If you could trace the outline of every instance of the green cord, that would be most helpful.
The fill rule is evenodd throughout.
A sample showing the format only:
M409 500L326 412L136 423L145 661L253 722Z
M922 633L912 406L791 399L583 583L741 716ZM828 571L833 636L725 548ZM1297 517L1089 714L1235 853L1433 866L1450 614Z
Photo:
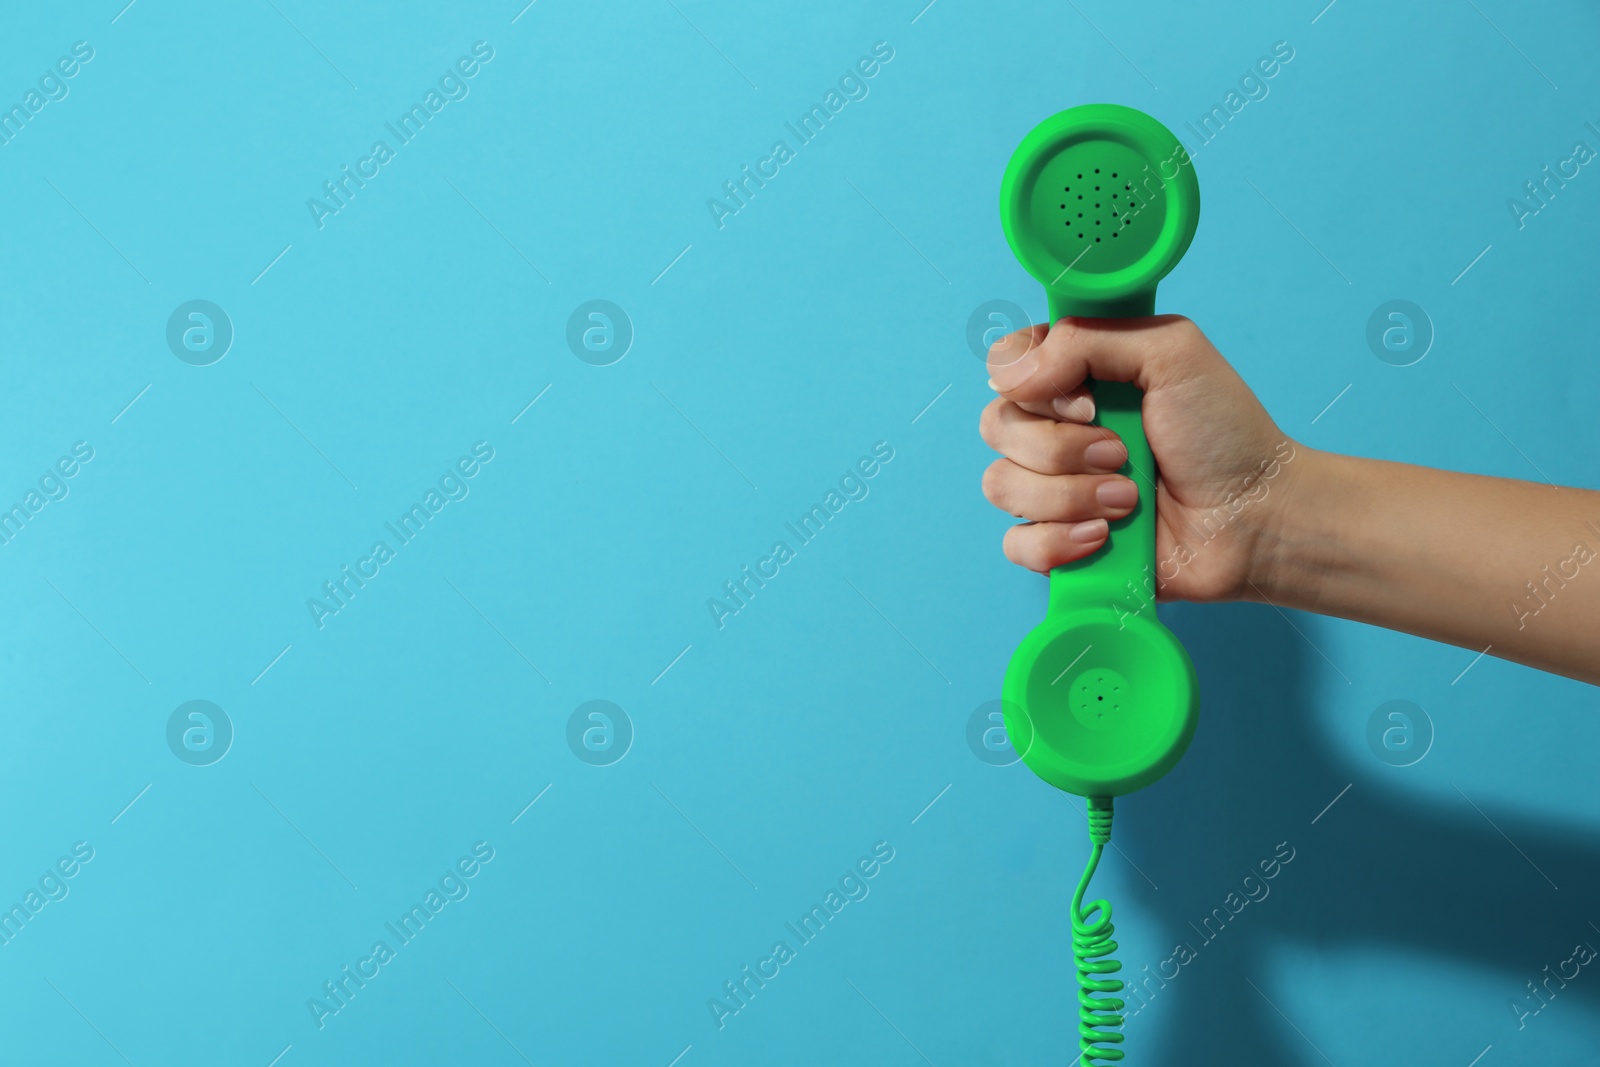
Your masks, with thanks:
M1124 986L1122 979L1097 977L1121 970L1121 963L1108 957L1119 947L1112 937L1114 931L1111 906L1105 899L1091 901L1085 909L1083 898L1111 835L1112 801L1111 797L1089 797L1088 816L1092 848L1085 870L1073 896L1071 918L1074 957L1080 989L1079 1006L1080 1061L1084 1067L1096 1067L1103 1062L1116 1062L1124 1059L1125 1051L1118 1047L1102 1047L1120 1045L1125 1035L1121 1033L1123 1000L1114 996L1099 996L1121 992ZM1097 911L1098 917L1089 921Z

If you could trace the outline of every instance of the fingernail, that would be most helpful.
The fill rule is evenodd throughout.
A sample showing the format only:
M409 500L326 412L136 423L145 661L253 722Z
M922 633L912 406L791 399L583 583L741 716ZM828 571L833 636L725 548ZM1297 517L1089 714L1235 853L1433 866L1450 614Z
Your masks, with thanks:
M1131 508L1138 502L1138 487L1129 479L1116 479L1101 483L1096 490L1096 498L1099 504L1105 507L1118 510Z
M997 387L997 391L1004 392L1016 388L1037 372L1041 365L1037 351L1033 349L1014 362L996 368L991 379L992 384Z
M1087 423L1094 418L1096 409L1092 398L1085 396L1080 396L1070 400L1063 398L1058 398L1052 401L1052 408L1061 418Z
M990 389L996 392L1000 392L1000 388L996 383L993 378L989 378L986 383Z
M1100 439L1090 444L1085 451L1085 461L1090 470L1108 473L1117 471L1127 459L1127 453L1125 447L1119 440Z
M1105 539L1108 534L1108 522L1103 519L1096 519L1075 524L1069 532L1069 539L1075 543L1084 544L1095 543Z

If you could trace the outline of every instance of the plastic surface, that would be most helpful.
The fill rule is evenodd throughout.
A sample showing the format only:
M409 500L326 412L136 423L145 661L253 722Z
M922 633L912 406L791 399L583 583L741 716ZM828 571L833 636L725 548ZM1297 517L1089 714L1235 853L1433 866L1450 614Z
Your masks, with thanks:
M1046 782L1084 797L1123 795L1150 784L1168 771L1185 752L1197 723L1198 693L1192 663L1180 642L1155 616L1155 463L1141 425L1142 392L1130 383L1093 382L1098 424L1117 433L1130 454L1122 473L1137 482L1141 499L1131 515L1111 523L1107 545L1085 559L1052 570L1047 615L1024 639L1009 663L1002 694L1006 731L1023 761ZM1198 184L1186 152L1170 131L1141 111L1099 103L1073 108L1046 119L1025 137L1011 159L1001 185L1001 220L1008 242L1021 264L1046 287L1052 323L1064 316L1127 317L1153 314L1156 285L1183 257L1200 216Z

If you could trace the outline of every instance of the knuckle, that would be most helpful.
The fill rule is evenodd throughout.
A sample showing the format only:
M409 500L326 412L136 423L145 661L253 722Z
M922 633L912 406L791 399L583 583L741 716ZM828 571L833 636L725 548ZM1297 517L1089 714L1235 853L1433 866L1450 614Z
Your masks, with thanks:
M1058 522L1050 525L1041 541L1037 555L1037 561L1043 567L1052 567L1066 560L1069 556L1065 534L1066 527Z
M1064 425L1050 426L1052 432L1051 461L1057 471L1067 472L1080 467L1083 460L1084 445L1076 434L1070 433L1071 427Z
M1065 317L1055 324L1045 342L1049 349L1057 389L1067 386L1075 389L1083 384L1084 369L1091 364L1095 348L1100 342L1101 330L1083 321Z
M1007 402L1000 398L996 398L986 405L980 414L979 425L979 433L982 440L992 448L999 452L998 442L1002 416L1002 406Z
M1004 553L1009 561L1026 569L1038 572L1048 568L1048 555L1041 542L1041 532L1044 528L1037 524L1028 523L1011 527L1007 532L1002 545Z
M1019 525L1008 528L1002 539L1002 550L1007 559L1012 563L1023 566L1027 566L1026 538L1024 532L1027 527Z
M1066 521L1078 521L1094 514L1092 479L1080 476L1060 477L1059 495L1062 511Z
M1192 350L1198 345L1205 343L1205 337L1199 326L1186 316L1175 315L1163 326L1167 336L1167 349L1170 354L1178 354Z
M1068 352L1083 343L1088 331L1082 324L1071 318L1062 318L1052 325L1047 341L1057 352Z
M1008 481L1006 477L1009 461L1002 459L990 465L984 472L981 482L983 496L996 506L1004 508Z
M1052 323L1050 330L1051 335L1067 339L1083 332L1083 327L1078 318L1071 316L1063 316Z
M1065 536L1066 527L1060 523L1052 523L1042 527L1033 555L1033 563L1036 569L1046 571L1055 566L1068 561L1071 557L1070 547Z

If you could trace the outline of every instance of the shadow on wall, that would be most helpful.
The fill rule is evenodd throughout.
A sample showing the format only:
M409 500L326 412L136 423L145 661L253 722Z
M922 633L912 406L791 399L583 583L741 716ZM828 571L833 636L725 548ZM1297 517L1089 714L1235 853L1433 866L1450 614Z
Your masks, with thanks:
M1485 813L1562 889L1558 893L1469 803L1420 803L1331 754L1312 726L1306 671L1316 651L1269 605L1181 606L1167 618L1194 658L1203 695L1201 724L1191 751L1159 788L1160 818L1119 818L1118 833L1131 855L1161 856L1163 870L1183 873L1162 880L1159 894L1138 878L1139 899L1117 913L1163 916L1170 936L1196 949L1191 961L1166 966L1171 982L1150 981L1145 1006L1129 994L1128 1045L1159 1017L1168 1047L1143 1053L1149 1062L1190 1063L1195 1049L1225 1049L1228 1062L1279 1065L1326 1062L1263 996L1284 1004L1266 981L1274 943L1333 948L1389 948L1441 960L1483 965L1504 972L1506 994L1483 1021L1482 1044L1516 1033L1515 998L1533 1012L1541 1005L1525 984L1552 975L1580 939L1600 947L1600 934L1589 930L1595 886L1600 885L1600 842L1579 840L1551 825L1485 808ZM1232 891L1244 897L1243 875L1286 839L1295 852L1259 903L1247 903L1232 921L1197 928ZM1387 998L1374 997L1374 1015L1351 1022L1369 1033L1372 1056L1394 1051L1394 1037L1421 1046L1419 1026ZM1561 982L1550 977L1550 988L1593 1021L1600 1004L1600 980ZM1437 1063L1459 1067L1478 1052L1478 1033L1430 1037ZM1122 954L1124 980L1132 984L1156 972L1159 963ZM1313 826L1311 820L1353 779L1357 784Z

